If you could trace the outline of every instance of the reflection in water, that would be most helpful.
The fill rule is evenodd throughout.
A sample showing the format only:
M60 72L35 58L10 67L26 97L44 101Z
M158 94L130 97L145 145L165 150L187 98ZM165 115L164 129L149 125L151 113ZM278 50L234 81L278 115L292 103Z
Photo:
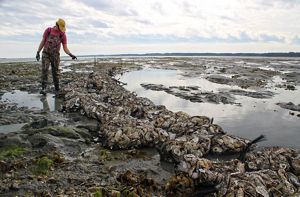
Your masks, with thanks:
M16 132L20 130L26 123L20 123L16 124L2 125L0 127L0 133L5 133Z
M10 102L17 103L19 108L20 107L37 108L42 109L45 111L55 111L59 110L62 103L62 99L54 97L54 94L48 94L45 96L43 96L39 94L30 94L27 92L16 90L15 91L7 93L4 94L1 99L4 100L9 100Z
M49 105L47 98L47 96L41 96L40 101L42 102L42 106L44 107L42 107L43 111L51 111ZM52 110L56 111L59 111L61 107L63 100L60 98L55 97L54 100L54 109Z
M41 96L40 102L41 101L43 105L43 111L50 111L50 108L48 103L47 98L46 96Z
M300 118L298 117L289 115L289 110L283 109L276 105L277 102L284 102L289 101L299 104L300 88L299 86L296 91L290 91L276 88L275 85L279 81L274 77L274 82L268 85L269 90L277 94L272 99L259 99L242 96L236 96L237 102L242 104L242 106L238 106L226 104L198 103L193 103L162 91L145 90L140 84L145 83L161 84L165 86L186 86L184 85L199 86L202 91L212 91L216 92L220 89L238 89L237 87L213 83L208 81L200 76L198 77L185 77L181 75L180 71L147 68L145 69L126 73L122 76L118 76L122 82L127 83L126 89L136 92L138 96L150 98L156 105L165 105L169 110L176 111L183 111L192 115L205 115L209 117L214 117L216 123L220 125L226 132L246 138L252 139L262 134L266 135L268 140L260 144L268 147L276 145L294 147L300 150Z

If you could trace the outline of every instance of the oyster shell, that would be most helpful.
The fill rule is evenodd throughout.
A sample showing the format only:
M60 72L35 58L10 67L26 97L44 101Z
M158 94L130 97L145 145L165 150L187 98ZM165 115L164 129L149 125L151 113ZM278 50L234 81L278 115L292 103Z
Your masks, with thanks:
M269 169L277 171L277 170L281 169L285 169L286 171L290 171L291 169L291 164L293 164L293 160L294 161L298 160L294 157L297 155L295 151L291 149L287 148L273 147L269 148L265 148L259 151L253 151L246 154L245 160L246 168L250 170L258 170Z
M211 145L211 151L214 153L220 154L223 153L238 153L244 150L247 146L247 145L250 141L248 140L226 134L222 135L217 135L212 138Z

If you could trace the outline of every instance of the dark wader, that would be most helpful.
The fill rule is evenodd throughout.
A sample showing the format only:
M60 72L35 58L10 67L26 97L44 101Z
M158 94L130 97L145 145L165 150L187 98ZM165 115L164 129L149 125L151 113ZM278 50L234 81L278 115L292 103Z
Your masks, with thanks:
M54 86L56 91L59 91L59 77L60 73L59 71L60 55L59 51L60 49L60 45L62 41L62 36L60 35L54 36L49 33L46 39L48 39L45 41L49 43L48 44L43 50L42 57L42 74L41 78L42 84L42 90L45 90L47 86L48 82L48 78L49 66L51 64L52 75L53 79Z

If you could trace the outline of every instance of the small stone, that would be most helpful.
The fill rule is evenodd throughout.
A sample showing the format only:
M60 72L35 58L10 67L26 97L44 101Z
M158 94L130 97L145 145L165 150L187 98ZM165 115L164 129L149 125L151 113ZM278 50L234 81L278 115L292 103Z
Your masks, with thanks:
M51 197L52 195L48 193L47 193L43 196L47 197Z
M4 173L5 172L9 171L10 166L4 161L0 161L0 172Z
M291 85L287 85L286 89L289 90L295 90L296 89L295 86Z
M38 176L37 179L38 181L42 181L43 179L43 177L42 176Z
M118 166L109 166L108 169L110 171L115 171L117 167Z
M294 116L296 114L293 112L289 112L290 115Z
M28 179L33 180L35 177L36 176L30 175L29 174Z
M70 195L75 194L76 194L76 192L74 188L69 188L66 192L66 194Z
M54 177L50 177L47 182L51 184L55 184L57 181Z
M7 178L9 178L13 176L13 174L11 173L6 173L5 176Z
M96 186L88 188L88 191L92 193L96 192L102 189L101 187L97 187Z
M20 189L20 187L18 182L15 182L11 184L10 189L15 189L16 190Z

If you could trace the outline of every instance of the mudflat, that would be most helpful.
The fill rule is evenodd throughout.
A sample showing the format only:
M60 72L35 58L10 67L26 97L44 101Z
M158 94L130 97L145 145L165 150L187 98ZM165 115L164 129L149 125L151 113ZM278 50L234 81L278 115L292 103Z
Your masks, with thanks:
M63 94L61 98L53 98L53 88L50 82L47 96L39 96L41 64L30 62L0 63L1 96L0 105L0 170L1 174L0 194L8 196L111 196L224 196L244 194L268 196L296 195L299 190L300 166L299 147L290 145L297 143L300 134L293 132L299 129L299 105L300 59L266 58L242 58L158 57L110 57L84 61L62 63L61 81ZM231 132L230 126L234 127L237 118L221 111L237 111L239 115L244 108L248 116L277 117L272 122L277 128L276 122L288 122L281 134L257 131L247 136L241 128L247 129L248 125L240 125L241 132ZM283 142L278 146L274 143L266 145L264 139L274 136L280 136ZM263 116L259 116L260 111L252 110L266 105L271 106ZM221 122L228 124L225 128ZM249 118L250 121L258 120ZM252 130L256 128L254 123Z

